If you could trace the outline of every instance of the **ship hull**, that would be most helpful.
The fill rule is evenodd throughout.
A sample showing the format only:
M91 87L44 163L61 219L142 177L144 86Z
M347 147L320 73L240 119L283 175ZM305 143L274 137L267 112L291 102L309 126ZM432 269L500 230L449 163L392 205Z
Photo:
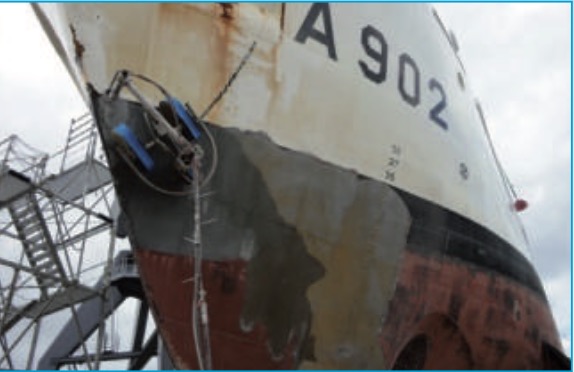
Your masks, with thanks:
M427 7L410 4L363 5L325 4L151 4L139 7L117 4L69 4L50 12L50 5L36 6L37 14L94 112L113 177L128 235L136 257L146 295L168 353L176 368L200 368L194 317L196 266L200 267L206 294L210 353L206 353L214 368L237 369L307 368L340 369L423 368L527 368L568 367L560 353L559 338L539 279L525 256L526 240L513 207L513 197L491 149L479 107L468 89L463 68L437 16ZM215 175L201 188L200 206L193 201L190 185L182 185L171 159L165 158L156 145L149 152L157 167L149 172L123 156L113 129L123 122L143 144L150 143L149 123L140 104L98 94L107 87L115 71L127 68L156 80L195 108L214 107L205 114L218 156L208 150L204 162L216 165ZM194 246L195 209L201 214L201 263ZM187 196L167 195L163 190L175 190ZM258 45L251 56L246 52L255 40Z
M207 296L213 368L228 369L344 368L361 369L404 368L471 368L504 369L543 368L552 363L544 355L545 347L558 350L559 340L540 281L529 262L513 247L483 227L440 206L357 173L279 146L263 134L210 125L220 157L214 177L202 190L202 274ZM107 153L147 297L174 365L184 369L198 368L192 322L194 255L188 238L193 236L193 198L163 195L142 181L119 155L110 131L118 122L129 122L135 128L144 127L142 109L136 104L93 94L94 110ZM169 162L161 179L169 179Z

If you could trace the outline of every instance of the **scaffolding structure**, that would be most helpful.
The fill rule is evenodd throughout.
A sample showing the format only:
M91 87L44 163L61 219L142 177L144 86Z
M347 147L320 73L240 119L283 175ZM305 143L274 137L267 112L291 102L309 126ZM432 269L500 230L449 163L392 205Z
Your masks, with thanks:
M63 149L51 156L29 146L14 135L0 142L0 369L55 369L60 367L98 369L107 361L126 360L128 369L143 368L157 352L158 339L148 316L148 310L131 253L117 249L114 222L119 214L111 177L100 149L97 132L91 116L85 115L72 121ZM127 298L134 298L139 306L136 310L132 300L128 318L133 324L133 337L127 351L121 351L114 323L115 314ZM116 364L111 368L123 368Z

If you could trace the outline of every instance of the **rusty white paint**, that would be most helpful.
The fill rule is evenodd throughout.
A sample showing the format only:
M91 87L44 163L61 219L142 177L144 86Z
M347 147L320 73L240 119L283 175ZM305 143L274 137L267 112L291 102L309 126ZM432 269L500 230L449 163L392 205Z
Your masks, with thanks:
M505 239L526 254L526 241L519 221L513 209L513 201L493 160L466 76L463 89L456 74L465 74L429 6L417 4L330 4L338 61L329 60L325 46L310 39L304 45L293 40L311 4L296 3L280 4L233 4L226 10L219 4L109 4L67 3L34 5L49 17L57 35L51 39L65 45L62 59L72 66L71 72L82 87L86 79L101 91L106 88L116 70L126 68L153 78L181 99L188 101L201 113L223 86L253 41L258 43L255 52L228 93L210 114L207 119L222 126L265 132L277 143L291 149L311 154L329 162L386 182L452 210L485 226ZM389 46L387 78L380 86L362 76L358 60L370 61L361 44L361 29L370 24L383 33ZM416 62L421 72L421 103L415 108L410 107L398 93L398 61L400 53L408 53ZM438 94L429 92L428 81L432 76L441 82L448 96L448 108L443 114L450 126L447 132L429 120L428 113L438 99ZM400 146L401 153L394 181L385 180L385 175L394 144ZM69 30L70 23L75 28L77 40L86 48L80 62L74 54L74 42ZM461 162L467 166L470 176L465 181L460 173Z

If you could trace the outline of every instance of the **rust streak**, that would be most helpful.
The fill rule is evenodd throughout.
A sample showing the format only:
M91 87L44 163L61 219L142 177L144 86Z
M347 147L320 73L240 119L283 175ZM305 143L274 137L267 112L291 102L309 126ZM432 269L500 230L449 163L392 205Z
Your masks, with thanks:
M84 45L78 40L77 36L76 31L72 24L70 24L70 28L72 35L74 45L75 57L77 62L80 63L82 60L85 49Z
M284 30L285 20L286 5L285 3L281 3L281 7L280 22L280 28L282 34Z
M221 5L222 12L220 16L224 19L228 20L232 20L234 17L234 7L233 3L219 3L220 7Z

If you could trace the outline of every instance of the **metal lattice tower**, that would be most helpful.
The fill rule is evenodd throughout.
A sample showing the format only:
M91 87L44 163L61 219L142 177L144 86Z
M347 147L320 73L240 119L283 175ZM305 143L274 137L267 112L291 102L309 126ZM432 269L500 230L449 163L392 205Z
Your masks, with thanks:
M63 150L50 156L27 145L16 136L11 136L0 143L0 368L15 369L53 369L65 366L94 369L100 369L102 361L126 359L128 368L142 368L157 352L158 339L152 326L148 327L148 309L142 294L136 267L129 251L118 252L114 230L114 216L118 216L111 176L99 150L97 132L90 115L86 115L72 121ZM135 323L131 346L127 351L120 351L114 324L114 313L128 297L138 299L139 311L132 304L128 316ZM55 174L50 174L49 169L55 169ZM144 344L146 333L150 335ZM136 310L138 315L130 316Z

